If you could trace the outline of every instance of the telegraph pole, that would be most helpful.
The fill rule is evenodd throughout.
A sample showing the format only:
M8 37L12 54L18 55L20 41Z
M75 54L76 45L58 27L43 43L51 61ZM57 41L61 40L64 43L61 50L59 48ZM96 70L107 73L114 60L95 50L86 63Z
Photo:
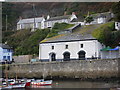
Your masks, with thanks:
M8 19L7 21L8 16L6 14L6 30L7 32L7 27Z
M34 31L36 26L35 22L35 18L37 15L37 13L35 9L35 4L33 4L33 8L34 18L34 26L33 31Z
M33 27L33 31L35 31L35 13L34 15L34 22ZM33 3L33 12L34 14L35 5Z

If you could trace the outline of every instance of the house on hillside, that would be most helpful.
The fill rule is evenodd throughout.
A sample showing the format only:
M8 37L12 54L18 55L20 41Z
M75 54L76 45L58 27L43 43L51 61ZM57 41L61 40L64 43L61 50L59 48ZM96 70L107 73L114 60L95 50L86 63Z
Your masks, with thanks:
M55 23L68 23L68 24L72 23L73 24L77 18L77 17L73 11L72 15L67 15L54 17L50 17L48 14L46 21L44 17L38 17L34 18L22 19L21 17L17 24L17 30L28 29L34 29L32 30L36 29L40 29L51 28L53 27Z
M45 18L43 17L37 17L35 18L22 19L21 17L17 24L17 30L28 29L33 29L31 30L38 29L44 29L45 28L44 25Z
M115 22L115 28L116 30L120 30L120 22Z
M4 44L0 44L0 61L2 62L6 60L8 61L12 61L12 57L13 53L11 48L10 47L10 46Z
M93 21L89 24L102 24L108 22L114 17L113 13L109 12L105 12L103 13L99 13L88 15L89 16L93 17Z
M76 22L74 21L78 18L77 17L73 11L72 15L67 15L54 17L50 17L48 14L47 19L45 22L46 29L47 28L52 28L53 27L55 23L66 23L71 24L69 23Z
M104 48L102 44L98 42L99 41L91 36L92 35L87 34L89 35L73 34L69 34L67 35L53 37L49 39L46 39L43 43L42 41L39 45L39 59L42 61L61 61L78 60L85 60L93 58L99 58L101 57L101 53L100 49Z

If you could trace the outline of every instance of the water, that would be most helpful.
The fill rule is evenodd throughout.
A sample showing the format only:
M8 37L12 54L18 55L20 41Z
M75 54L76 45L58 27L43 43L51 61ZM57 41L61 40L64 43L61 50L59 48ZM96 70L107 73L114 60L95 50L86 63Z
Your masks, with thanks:
M102 90L105 88L110 88L119 87L120 89L120 83L117 83L117 81L111 82L99 82L93 81L95 82L89 81L79 81L81 80L77 81L79 80L75 81L76 80L72 81L74 80L68 80L70 81L66 80L64 81L61 80L57 81L53 81L53 84L50 86L32 86L31 88L27 89L18 89L21 90L29 90L33 89L31 90L36 89L42 90L48 88L52 89L53 88L58 88L56 89L61 88L67 88L65 89L70 88L68 89L72 88L77 89L80 88L84 88L89 90L89 88L102 88ZM15 90L17 90L16 88ZM74 89L70 89L72 90Z

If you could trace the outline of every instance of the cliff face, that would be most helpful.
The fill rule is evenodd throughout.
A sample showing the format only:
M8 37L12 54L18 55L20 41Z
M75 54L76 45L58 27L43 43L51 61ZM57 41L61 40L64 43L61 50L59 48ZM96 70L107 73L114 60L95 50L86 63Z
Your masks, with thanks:
M68 14L72 14L70 13L75 12L79 19L80 20L82 20L83 19L86 14L87 16L88 10L90 13L103 12L110 11L108 10L112 7L113 3L114 2L97 3L93 2L95 3L89 2L90 3L80 2L67 2L69 3L61 2L41 2L37 3L39 2L34 3L35 7L34 5L35 10L34 8L33 10L33 3L23 2L15 2L17 3L11 2L12 3L8 2L10 3L3 3L3 10L2 14L3 18L2 17L3 21L3 30L5 30L5 26L6 14L8 17L8 28L9 30L16 29L16 24L19 19L19 16L22 16L24 18L34 17L34 15L39 17L40 16L45 15L43 16L47 16L49 14L51 16L56 16L63 15L65 11L67 15Z

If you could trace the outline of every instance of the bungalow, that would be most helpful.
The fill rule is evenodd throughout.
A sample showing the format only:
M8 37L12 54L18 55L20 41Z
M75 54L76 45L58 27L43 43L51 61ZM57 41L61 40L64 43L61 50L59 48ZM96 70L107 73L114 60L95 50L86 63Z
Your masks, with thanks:
M10 47L10 46L4 44L0 44L0 61L2 62L6 60L11 61L12 61L12 57L13 53Z
M31 30L38 29L44 29L45 28L44 25L45 18L43 17L37 17L35 18L22 19L21 17L17 24L17 30L26 29L33 29Z
M97 40L90 35L88 34L89 35L73 34L68 34L68 35L53 37L45 40L39 44L39 59L42 61L60 61L77 60L85 60L93 58L100 58L101 56L100 49L104 48L103 47L102 44L97 41L99 40Z

